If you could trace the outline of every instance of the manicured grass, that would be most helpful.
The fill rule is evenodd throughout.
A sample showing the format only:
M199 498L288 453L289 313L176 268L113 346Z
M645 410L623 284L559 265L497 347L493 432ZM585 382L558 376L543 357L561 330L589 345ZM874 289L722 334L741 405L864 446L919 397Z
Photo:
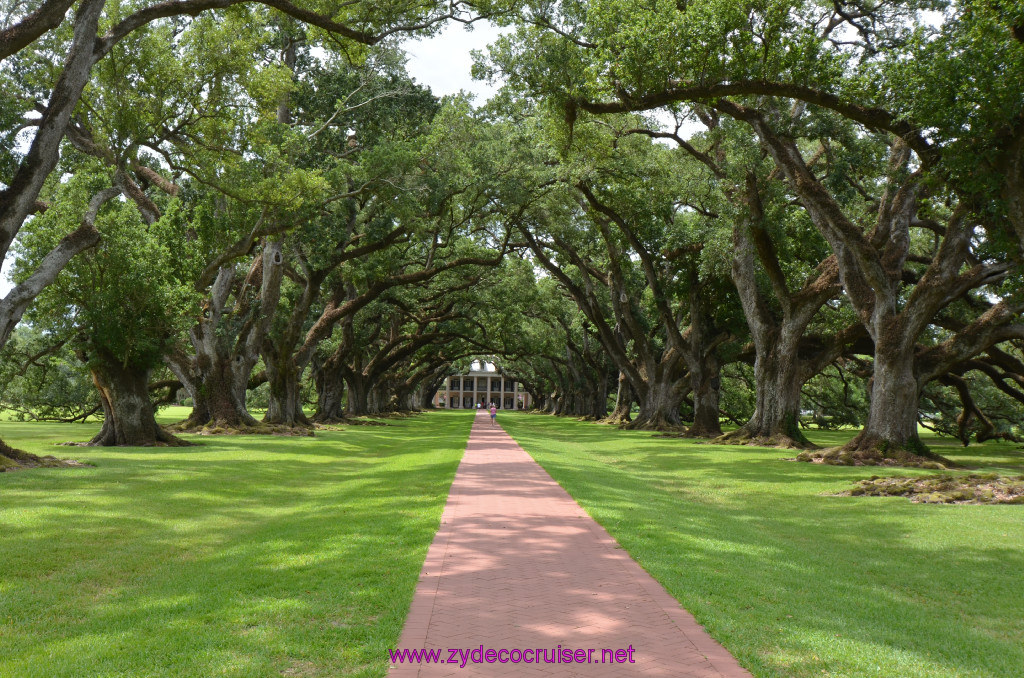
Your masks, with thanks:
M95 468L61 470L39 469L0 474L0 676L13 678L111 676L384 676L389 648L395 648L427 548L437 528L448 489L468 436L472 412L441 412L389 422L390 426L354 426L309 437L190 437L201 445L189 448L54 448L55 441L88 439L97 425L0 422L0 436L18 448L96 463ZM184 410L160 413L164 422L182 418Z
M934 471L834 467L781 461L787 451L703 444L542 415L505 413L498 419L520 444L755 676L1008 677L1024 676L1024 506L935 505L913 504L903 498L826 497L874 474L926 474ZM966 449L942 442L941 453L980 469L1022 473L1024 454L1014 445L992 444ZM836 444L851 433L810 435L818 444Z

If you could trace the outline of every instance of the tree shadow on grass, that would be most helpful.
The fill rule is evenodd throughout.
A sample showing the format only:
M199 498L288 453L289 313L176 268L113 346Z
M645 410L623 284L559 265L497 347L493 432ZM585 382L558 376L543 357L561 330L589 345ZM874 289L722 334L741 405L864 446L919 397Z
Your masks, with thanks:
M31 474L0 486L0 603L2 607L0 675L78 675L110 674L187 675L280 675L294 662L307 662L325 675L384 673L387 648L395 645L427 546L432 538L468 432L468 421L444 421L371 450L344 449L345 432L338 432L336 446L330 441L213 440L201 450L121 448L96 452L103 465L88 475Z

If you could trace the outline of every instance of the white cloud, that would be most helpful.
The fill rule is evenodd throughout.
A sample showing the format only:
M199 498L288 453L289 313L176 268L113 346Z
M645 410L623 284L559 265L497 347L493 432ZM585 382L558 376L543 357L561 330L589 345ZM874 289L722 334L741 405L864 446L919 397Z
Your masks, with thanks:
M471 25L471 30L462 24L449 23L436 35L422 39L409 40L402 45L408 55L407 71L416 81L429 87L436 96L455 94L461 90L477 95L476 104L481 104L497 91L497 87L471 78L472 58L469 51L476 49L483 51L502 34L503 30L487 22L480 21Z

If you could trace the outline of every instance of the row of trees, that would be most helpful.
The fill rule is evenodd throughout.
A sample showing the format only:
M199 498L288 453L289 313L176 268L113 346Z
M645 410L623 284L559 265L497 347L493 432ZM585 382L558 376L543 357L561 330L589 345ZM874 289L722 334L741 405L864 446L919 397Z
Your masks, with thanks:
M847 446L855 458L927 452L916 437L922 396L934 382L950 388L961 398L963 422L974 418L987 436L996 428L971 393L977 373L1008 397L1021 403L1024 219L1024 94L1024 15L1016 5L986 2L822 3L801 1L656 3L642 9L621 0L582 3L529 3L516 31L500 43L482 69L502 74L515 98L532 103L539 119L563 120L551 142L566 192L563 211L544 211L525 235L538 260L575 300L641 407L635 426L675 425L681 397L692 396L694 435L716 434L722 364L753 354L755 408L750 420L728 438L805 446L797 426L803 385L838 361L870 366L869 408L861 434Z
M807 447L799 423L864 424L843 458L916 457L929 454L916 436L919 421L966 440L1019 435L1024 391L1024 299L1020 270L1024 246L1024 94L1024 15L990 2L820 3L805 1L656 3L643 9L623 0L576 3L344 3L332 14L281 2L78 3L53 0L13 12L4 30L0 220L18 284L0 303L1 366L25 411L68 419L102 409L104 426L95 444L180 443L154 422L153 402L187 392L195 409L181 428L252 429L252 389L267 397L266 426L305 427L304 405L315 400L315 420L425 406L439 383L472 355L491 355L549 411L702 437L721 437L723 417L739 426L722 440ZM408 78L392 35L485 16L514 27L476 66L481 77L502 77L502 93L480 110L457 98L439 101ZM25 382L67 383L43 405ZM86 366L98 398L82 398L74 361Z
M14 287L0 309L1 343L5 345L22 316L30 322L4 351L8 388L55 373L44 365L68 365L68 350L89 370L105 421L93 444L180 444L153 420L153 390L167 399L183 388L195 406L183 428L256 426L246 405L247 389L266 383L269 425L307 425L300 395L303 375L312 375L318 398L317 420L342 417L339 384L348 383L348 413L412 405L428 379L468 352L474 335L468 310L496 284L495 269L509 245L506 229L488 195L487 153L464 101L441 102L409 79L389 35L429 31L444 19L461 18L458 3L349 3L321 14L288 3L194 2L145 4L84 2L68 17L69 1L15 8L4 30L4 254L12 247ZM55 415L72 419L96 409L84 404Z

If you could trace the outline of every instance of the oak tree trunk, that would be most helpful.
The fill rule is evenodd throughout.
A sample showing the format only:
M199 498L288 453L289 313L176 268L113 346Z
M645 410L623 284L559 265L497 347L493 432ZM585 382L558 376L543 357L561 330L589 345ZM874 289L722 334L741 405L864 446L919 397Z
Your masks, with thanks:
M368 414L380 414L390 410L391 395L382 384L376 383L367 389L367 410Z
M344 393L344 380L340 371L331 368L331 362L326 360L323 364L315 360L312 367L315 386L317 391L317 407L312 421L320 423L328 423L342 421L345 416L343 399Z
M690 372L690 381L694 406L694 423L686 432L686 437L717 437L722 435L719 406L720 394L720 362L713 353L709 353L698 363L692 366Z
M755 360L756 397L754 414L747 426L747 433L752 437L775 441L775 444L784 444L809 448L810 444L799 428L799 415L802 379L799 374L798 358L794 346L792 352L784 353L777 350Z
M953 466L952 462L930 451L919 438L917 432L917 419L921 386L914 369L914 348L911 342L900 342L896 332L894 341L885 341L889 338L884 332L876 335L883 339L876 343L873 374L869 389L870 403L868 419L862 431L843 447L826 452L822 457L828 463L844 464L927 466Z
M291 426L307 426L309 422L302 409L302 401L300 387L300 376L289 356L281 360L266 362L266 366L269 389L269 399L267 413L263 419L264 423Z
M423 410L436 409L433 403L434 396L440 386L440 382L432 387L421 387L418 393L418 409Z
M89 446L142 446L165 445L184 446L188 443L169 434L155 421L155 412L149 398L148 387L150 369L124 365L111 355L105 355L101 352L91 368L93 380L99 392L104 414L104 420L100 432L88 442Z
M620 425L628 424L631 420L631 410L633 402L633 397L632 390L626 375L620 372L618 377L618 381L615 407L612 412L608 415L604 421L609 424Z
M722 442L739 442L767 446L806 449L815 447L803 434L799 426L799 413L803 380L798 353L799 335L783 332L783 337L773 337L774 341L766 341L763 350L757 350L754 363L755 409L751 419L742 427L722 437Z
M554 409L553 414L557 416L561 416L565 414L567 410L567 395L564 391L560 391L555 395L554 402Z
M645 392L640 394L639 411L636 418L624 427L631 430L676 430L682 427L680 416L680 406L682 399L682 394L675 382L663 378L647 381Z
M602 378L599 384L592 391L589 398L589 409L588 416L594 420L602 420L606 418L608 414L608 409L607 402L608 398L607 379Z
M364 416L370 413L369 404L369 389L365 379L356 375L350 375L346 380L348 388L348 395L346 407L346 412L347 416Z
M238 355L233 361L230 356L199 354L196 361L199 373L194 379L194 387L190 389L193 400L193 411L184 423L184 428L190 428L207 426L233 429L243 427L258 426L257 422L248 411L246 405L246 390L248 383L248 371L244 369L237 369L235 363L243 361Z
M859 452L878 450L887 456L904 450L918 455L925 449L917 434L917 418L920 394L919 384L914 374L914 358L912 350L902 351L891 349L881 342L876 347L873 374L870 386L870 403L868 419L861 433L845 447L849 450Z

